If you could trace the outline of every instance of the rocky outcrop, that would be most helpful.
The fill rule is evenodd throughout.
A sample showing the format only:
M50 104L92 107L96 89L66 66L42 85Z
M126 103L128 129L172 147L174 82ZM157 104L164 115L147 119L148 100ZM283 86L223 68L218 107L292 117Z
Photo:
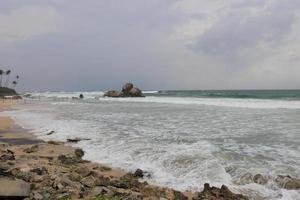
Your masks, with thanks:
M0 145L0 155L5 155L0 158L0 199L4 196L11 199L15 197L18 199L35 200L54 199L111 199L154 200L158 199L163 200L185 200L192 199L193 195L195 200L247 200L247 198L241 195L232 193L225 185L220 188L211 187L206 183L205 188L201 193L186 194L169 188L150 185L141 179L148 176L146 171L138 169L133 173L126 173L118 171L114 171L110 168L83 160L84 152L82 149L76 149L65 147L67 149L63 153L56 150L63 148L63 143L55 145L47 143L40 143L42 144L31 146L19 146L21 147Z
M290 190L296 190L300 189L300 179L293 178L290 176L288 176L278 175L276 179L275 180L275 181L278 185L279 187Z
M110 90L112 91L108 91L103 95L106 97L112 97L116 98L121 97L144 97L144 96L141 90L133 85L132 83L126 83L122 88L122 90L120 91Z
M221 186L221 188L213 187L209 187L211 186L207 183L205 184L204 185L204 190L197 195L197 197L194 197L193 200L248 200L248 198L240 194L236 194L232 192L224 185Z

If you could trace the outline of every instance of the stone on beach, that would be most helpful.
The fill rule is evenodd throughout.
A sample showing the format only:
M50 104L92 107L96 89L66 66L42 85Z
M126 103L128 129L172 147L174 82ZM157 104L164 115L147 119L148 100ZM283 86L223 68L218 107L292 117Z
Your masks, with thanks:
M11 180L4 178L0 178L0 198L24 198L29 196L30 188L30 184L25 182L25 181L17 179L15 180Z
M38 145L34 145L25 149L24 150L25 153L33 153L38 151L39 150L39 146Z
M204 183L204 188L202 192L198 193L197 197L194 197L193 200L248 200L248 198L240 194L236 194L230 191L227 186L223 185L222 184L221 188L214 187L210 187L210 186L207 182L205 185Z
M75 149L75 153L74 151L75 155L79 158L82 158L84 155L84 151L83 150L78 148L79 149Z

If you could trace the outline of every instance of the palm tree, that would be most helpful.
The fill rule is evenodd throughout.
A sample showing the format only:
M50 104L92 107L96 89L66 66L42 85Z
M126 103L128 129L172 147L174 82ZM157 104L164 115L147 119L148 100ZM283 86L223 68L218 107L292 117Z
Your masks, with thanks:
M0 87L2 87L2 81L4 72L1 68L0 70Z
M6 76L6 81L5 86L7 87L9 83L10 76L11 70L7 70L5 74L6 74L7 78Z
M13 81L12 83L13 85L13 89L15 89L15 88L18 83L17 81Z

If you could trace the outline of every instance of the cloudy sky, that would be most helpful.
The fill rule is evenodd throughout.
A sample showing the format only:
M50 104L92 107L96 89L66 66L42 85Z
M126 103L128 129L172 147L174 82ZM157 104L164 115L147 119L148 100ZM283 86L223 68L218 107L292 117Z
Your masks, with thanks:
M101 90L111 88L117 88L127 81L132 81L143 89L227 89L300 88L300 0L294 0L150 0L50 0L46 1L36 0L0 0L0 66L4 69L11 68L14 77L18 73L21 77L19 89L26 90Z

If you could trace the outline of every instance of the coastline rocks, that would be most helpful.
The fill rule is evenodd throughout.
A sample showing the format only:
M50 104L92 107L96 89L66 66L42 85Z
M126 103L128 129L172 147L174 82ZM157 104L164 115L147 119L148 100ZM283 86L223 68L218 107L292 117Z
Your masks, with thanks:
M140 169L137 169L134 174L135 177L143 178L144 176L144 171Z
M289 176L278 175L276 179L275 180L275 181L278 185L279 187L290 190L295 190L300 189L300 179L293 178Z
M221 188L214 187L210 187L210 186L207 182L205 185L204 183L204 187L203 191L198 194L198 196L193 198L193 200L232 200L248 200L248 198L240 194L236 194L232 192L224 185L221 186Z
M34 145L25 149L24 150L25 153L33 153L38 151L39 150L39 146L38 145Z
M253 180L255 183L263 185L267 183L268 181L268 179L262 175L260 174L256 174L253 178Z
M36 173L38 175L43 175L48 174L48 169L47 171L46 167L42 166L43 167L38 167L30 170L30 172Z
M83 150L78 148L79 149L75 149L74 154L75 152L76 157L81 158L84 156L84 151Z
M91 140L92 139L85 138L81 138L75 137L77 138L69 138L68 137L67 142L72 143L77 143L81 141Z
M15 160L15 157L14 152L10 151L11 150L7 150L3 152L2 153L2 154L0 158L0 161L4 161L3 162Z
M112 91L107 91L104 95L104 97L112 97L116 98L123 97L144 97L144 96L141 90L133 85L132 83L126 83L122 88L122 90L120 91L110 90Z
M59 155L57 159L63 164L67 165L71 165L81 163L84 161L80 158L78 157L72 157L64 155Z

